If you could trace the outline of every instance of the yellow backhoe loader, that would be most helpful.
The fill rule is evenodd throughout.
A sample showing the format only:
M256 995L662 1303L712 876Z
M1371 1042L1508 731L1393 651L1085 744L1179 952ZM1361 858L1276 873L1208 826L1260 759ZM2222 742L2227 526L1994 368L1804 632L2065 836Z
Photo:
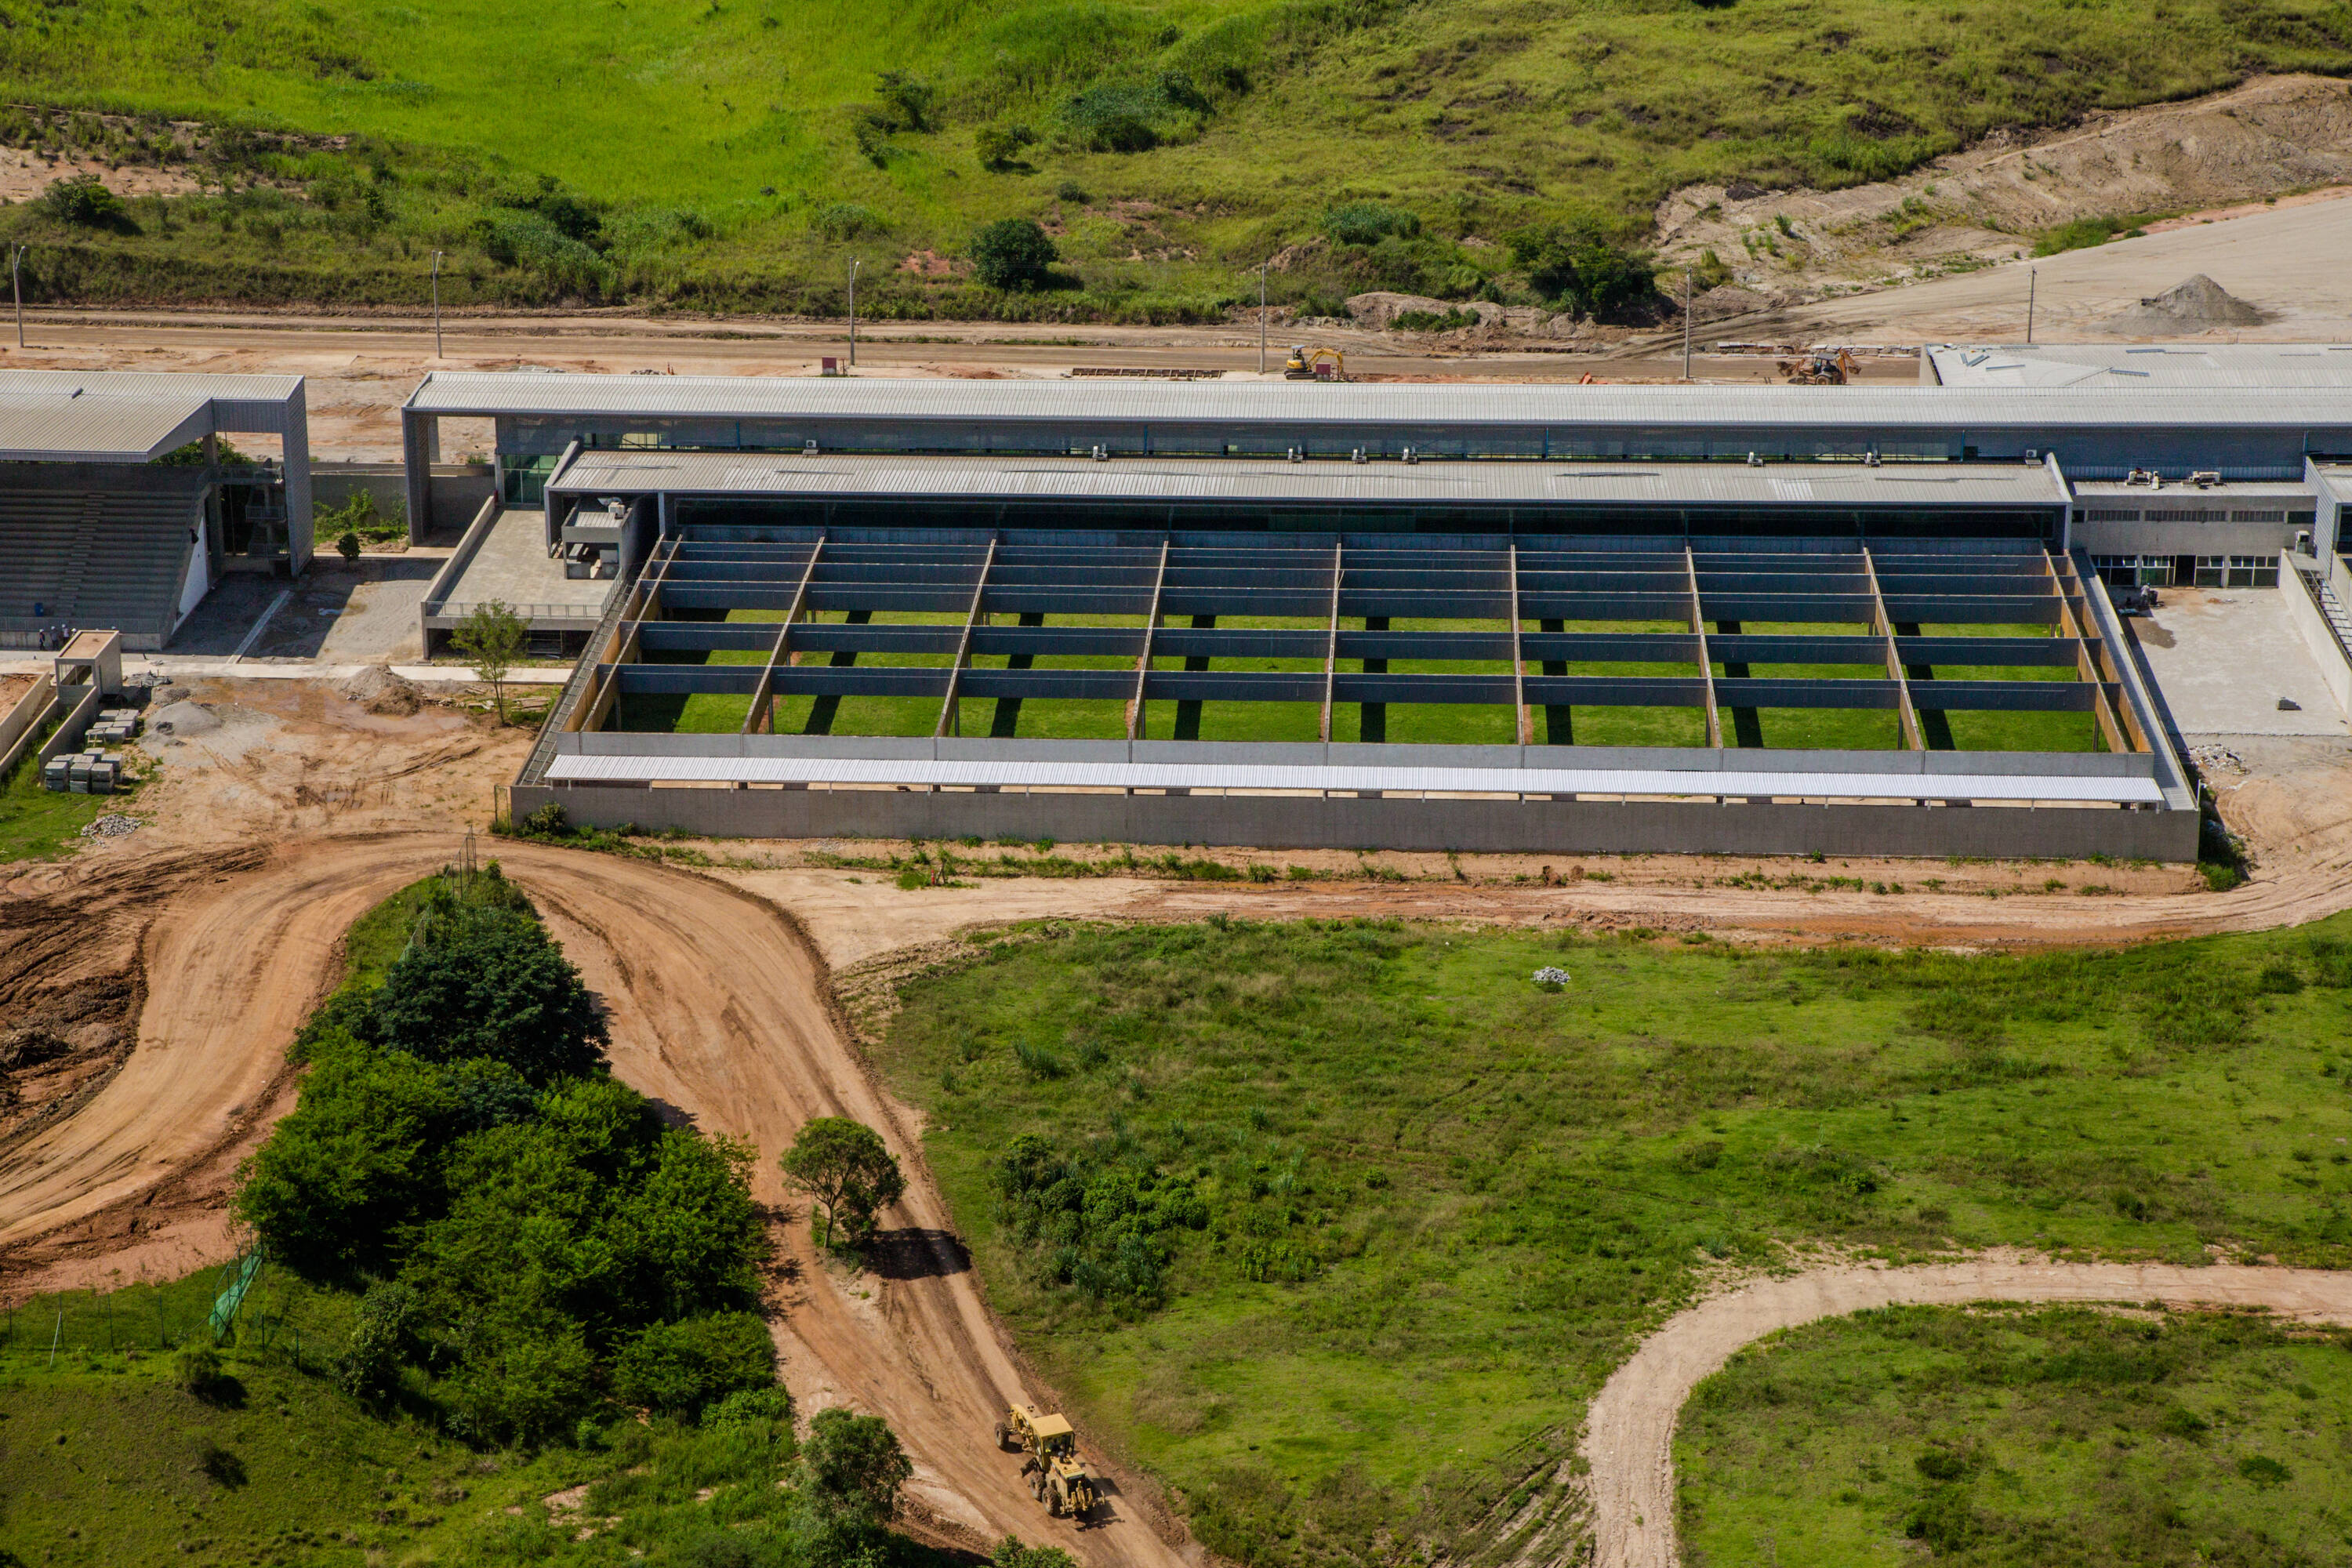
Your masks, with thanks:
M1288 379L1327 380L1346 381L1343 351L1332 348L1294 344L1285 365L1284 375Z

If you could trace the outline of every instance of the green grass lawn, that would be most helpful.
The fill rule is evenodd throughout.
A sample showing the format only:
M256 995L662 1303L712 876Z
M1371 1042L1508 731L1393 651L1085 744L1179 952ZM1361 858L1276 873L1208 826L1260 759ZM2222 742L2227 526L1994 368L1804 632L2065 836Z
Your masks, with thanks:
M78 843L81 829L100 816L129 810L136 794L136 785L110 796L50 792L42 785L40 767L30 747L24 757L0 781L0 862L56 858Z
M1467 295L1501 272L1503 292L1526 289L1491 239L1528 222L1589 211L1637 233L1664 191L1700 179L1830 188L1893 174L2000 127L2063 124L2086 110L2181 98L2268 70L2340 70L2352 62L2352 35L2333 9L2281 15L2221 0L1973 0L1936 10L1884 0L1745 0L1736 7L1631 1L1536 11L1507 0L1040 0L978 8L933 2L878 10L819 0L608 0L586 11L560 0L274 6L258 0L106 0L64 8L8 0L0 88L10 103L74 106L146 117L133 135L84 131L110 156L134 156L169 117L358 141L346 148L220 148L236 195L135 206L135 228L69 230L22 209L0 216L0 236L37 241L26 276L37 295L425 300L430 253L450 251L446 300L629 298L722 307L831 308L856 253L878 313L1145 319L1217 315L1264 257L1314 237L1331 205L1370 196L1418 214L1421 241L1307 254L1275 281L1286 300L1377 285ZM979 225L1013 216L1050 224L1069 288L1014 298L895 270L898 258L927 248L960 255ZM514 218L547 182L601 207L602 224L558 243ZM998 167L982 163L974 133L1021 127L1034 138ZM882 72L914 79L914 94L885 95Z
M2351 1265L2348 917L2290 932L2027 958L1769 951L1346 923L1070 931L984 948L969 967L917 980L875 1059L893 1088L926 1112L928 1154L996 1304L1089 1429L1170 1481L1212 1548L1254 1564L1360 1561L1384 1530L1468 1552L1487 1504L1544 1489L1593 1389L1643 1332L1684 1302L1710 1261L1769 1264L1783 1242L1910 1255L1998 1244L2198 1263L2209 1247L2320 1266ZM1027 1242L997 1196L997 1165L1015 1134L1036 1133L1070 1163L1072 1213ZM1202 1223L1122 1240L1119 1191L1190 1187ZM1574 977L1556 994L1528 981L1546 963Z
M1777 1563L1831 1568L1934 1562L1967 1564L2321 1564L2351 1562L2352 1364L2345 1338L2243 1316L1995 1308L1888 1308L1788 1331L1745 1351L1694 1394L1675 1442L1683 1556L1693 1568Z

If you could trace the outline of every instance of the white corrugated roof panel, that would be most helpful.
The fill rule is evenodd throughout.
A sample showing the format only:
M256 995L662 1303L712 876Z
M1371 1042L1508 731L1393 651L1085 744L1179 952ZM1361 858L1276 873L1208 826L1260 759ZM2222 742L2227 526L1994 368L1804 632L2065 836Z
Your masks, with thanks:
M2179 343L2147 345L2093 345L2073 344L1987 347L1932 347L1928 351L1937 378L1946 388L2000 387L2096 391L2143 389L2352 389L2352 345L2310 344Z
M1202 421L1333 426L1663 426L1988 427L2352 424L2352 395L2325 384L2281 391L2118 383L2103 388L1899 386L1841 387L1485 384L1215 382L1180 383L870 377L731 377L435 372L410 395L409 410L442 416L729 419L1038 420L1082 427Z
M1618 503L1829 506L2058 506L2067 494L2046 466L2018 464L1748 464L1732 462L1647 464L1451 460L1415 464L1244 458L898 457L633 450L582 453L548 487L554 494L587 497L652 493L822 497L939 495L973 498L1108 499L1492 504Z
M551 782L588 784L797 784L1057 789L1111 789L1474 794L2067 802L2084 805L2162 805L2162 791L2150 778L2002 774L1863 773L1640 769L1562 769L1181 763L1037 760L952 761L824 757L667 757L559 753L544 775Z
M79 461L112 462L142 461L198 437L211 429L211 398L201 392L134 395L76 395L68 392L16 392L0 385L0 460Z

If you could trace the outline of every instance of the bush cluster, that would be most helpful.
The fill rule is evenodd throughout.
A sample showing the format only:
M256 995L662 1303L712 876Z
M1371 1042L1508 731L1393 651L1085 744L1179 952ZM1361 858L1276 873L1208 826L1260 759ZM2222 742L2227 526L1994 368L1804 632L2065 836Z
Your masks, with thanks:
M1073 1288L1091 1300L1134 1308L1156 1307L1165 1299L1175 1232L1205 1229L1210 1218L1207 1205L1192 1183L1135 1163L1104 1163L1064 1157L1043 1137L1026 1133L1014 1138L997 1164L996 1178L1002 1220L1012 1234L1030 1249L1033 1267L1045 1280Z
M291 1053L310 1065L298 1105L247 1164L238 1210L279 1260L316 1279L369 1284L337 1374L354 1394L429 1409L454 1433L479 1442L543 1442L614 1401L686 1417L737 1391L773 1384L773 1349L754 1308L761 1226L748 1193L748 1151L666 1124L653 1105L605 1071L604 1024L579 976L495 864L473 877L438 876L424 888L408 942L377 986L355 980L320 1006Z

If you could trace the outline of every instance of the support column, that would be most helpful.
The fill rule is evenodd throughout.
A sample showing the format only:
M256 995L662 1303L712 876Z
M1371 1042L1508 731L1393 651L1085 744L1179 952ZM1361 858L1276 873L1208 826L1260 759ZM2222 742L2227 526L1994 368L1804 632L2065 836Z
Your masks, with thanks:
M935 727L934 739L961 734L960 715L960 677L969 663L973 632L983 617L988 580L998 550L998 540L992 535L974 586L972 597L950 676L940 718Z
M791 664L790 640L793 628L803 613L825 539L822 534L812 548L792 603L779 630L742 724L741 733L773 733L773 680L776 668Z
M1888 618L1885 599L1874 568L1874 561L1866 543L1862 547L1862 556L1872 599L1871 634L1882 637L1885 663L1889 678L1897 685L1899 729L1906 750L1926 750L1920 720L1909 692L1906 669L1901 662L1895 640L1895 631ZM1946 750L1949 745L1948 725L1945 729Z
M1360 740L1368 743L1385 742L1386 702L1368 702L1360 703ZM1384 658L1366 658L1360 661L1363 673L1387 673L1389 661ZM1363 628L1368 632L1391 630L1390 616L1366 616Z
M2074 597L2088 591L2076 576L2071 557L2044 554L2051 586L2058 604L2058 627L2061 634L2077 640L2079 676L2095 687L2095 716L2110 749L2121 753L2153 750L2127 704L2119 710L2108 695L2107 686L2111 678L2104 664L2105 645L2090 637L2084 621L2074 607Z
M1153 639L1161 619L1160 606L1171 547L1171 538L1163 536L1162 546L1156 570L1150 606L1146 616L1142 642L1137 662L1134 692L1128 708L1127 738L1131 742L1145 738L1146 707L1145 692L1151 666Z
M1698 665L1703 679L1706 743L1709 748L1720 748L1723 744L1720 717L1717 702L1711 658L1707 647L1703 602L1696 576L1695 559L1690 547L1685 542L1685 556L1691 629L1698 643Z
M1327 649L1324 689L1318 727L1318 738L1327 744L1331 741L1331 715L1336 670L1336 648L1343 574L1343 542L1335 539L1327 633Z
M433 449L437 441L437 416L404 410L402 416L404 449L404 471L409 538L412 544L424 542L430 530L432 522L430 479ZM293 526L295 471L292 435L287 436L287 477L289 535ZM306 436L302 470L304 529L309 529L309 479Z
M1547 704L1544 709L1545 720L1545 745L1573 745L1572 706L1568 704ZM1548 659L1543 662L1543 673L1548 676L1565 676L1568 672L1566 660ZM1539 621L1539 629L1546 633L1564 633L1565 620L1560 618L1544 618Z
M1198 741L1202 705L1200 699L1179 699L1171 737L1180 741ZM1212 661L1205 656L1186 656L1184 668L1188 671L1207 671ZM1217 618L1214 615L1193 614L1190 623L1193 629L1214 629Z
M1743 748L1759 748L1763 744L1760 730L1760 721L1755 708L1737 707L1731 710L1735 745ZM1748 662L1726 660L1725 668L1726 679L1748 679L1751 673ZM1729 637L1741 635L1742 623L1737 620L1717 620L1715 630L1720 635Z

